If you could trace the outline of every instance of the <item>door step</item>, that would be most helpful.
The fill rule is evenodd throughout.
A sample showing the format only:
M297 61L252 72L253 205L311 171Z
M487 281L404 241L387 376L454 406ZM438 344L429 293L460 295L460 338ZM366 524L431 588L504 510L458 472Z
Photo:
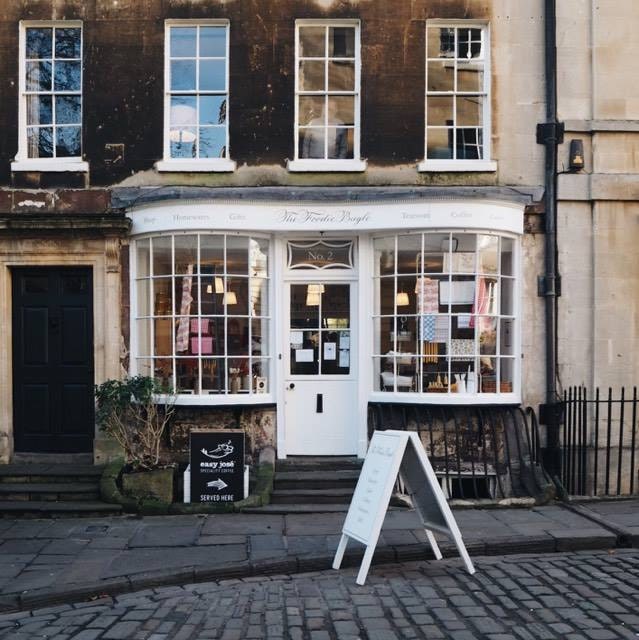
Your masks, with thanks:
M103 502L93 501L89 502L69 501L0 501L0 517L54 518L67 517L86 517L116 515L122 514L122 505L108 504Z
M244 513L283 515L306 514L329 513L347 513L350 504L271 504L261 507L246 508L241 511Z
M280 489L274 490L271 496L271 504L335 504L350 503L353 493L353 487L349 488L327 489Z
M274 482L275 489L288 489L293 490L305 488L314 489L326 489L355 488L360 471L355 469L351 470L341 470L327 469L329 470L297 471L276 471Z
M52 517L75 516L112 515L121 513L121 506L100 502L100 483L103 467L86 464L75 464L69 463L59 464L22 462L16 464L0 465L0 516L13 517Z

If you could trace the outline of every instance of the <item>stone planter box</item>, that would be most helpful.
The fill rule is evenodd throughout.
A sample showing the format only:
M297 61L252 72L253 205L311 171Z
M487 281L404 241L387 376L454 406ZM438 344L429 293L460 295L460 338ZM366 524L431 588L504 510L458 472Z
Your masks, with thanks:
M124 494L139 501L151 499L169 504L173 502L173 489L174 467L169 468L138 472L134 473L124 473L122 476L122 485Z

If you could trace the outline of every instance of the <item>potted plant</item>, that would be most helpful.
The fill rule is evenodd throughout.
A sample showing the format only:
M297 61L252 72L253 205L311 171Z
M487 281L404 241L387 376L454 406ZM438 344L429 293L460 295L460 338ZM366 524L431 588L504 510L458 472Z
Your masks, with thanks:
M135 376L121 380L111 379L95 387L97 410L96 418L99 427L117 441L123 450L126 466L122 478L122 487L125 494L139 501L151 499L171 504L173 498L173 466L162 459L161 446L164 432L174 412L175 406L175 395L160 385L155 379L145 376Z

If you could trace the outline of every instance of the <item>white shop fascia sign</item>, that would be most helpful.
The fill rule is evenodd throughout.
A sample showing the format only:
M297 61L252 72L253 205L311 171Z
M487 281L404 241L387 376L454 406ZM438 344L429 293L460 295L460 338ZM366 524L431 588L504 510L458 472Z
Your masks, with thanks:
M255 202L193 202L177 201L132 209L128 214L132 221L131 235L169 231L213 230L234 231L345 232L361 232L394 229L481 229L523 234L523 205L496 201L462 201L429 201L314 204Z

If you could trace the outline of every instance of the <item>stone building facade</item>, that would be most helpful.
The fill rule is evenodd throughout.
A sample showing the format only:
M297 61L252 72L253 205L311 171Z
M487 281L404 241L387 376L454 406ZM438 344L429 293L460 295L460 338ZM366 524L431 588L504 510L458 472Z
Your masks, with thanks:
M538 404L544 401L544 306L537 289L544 258L544 148L536 141L536 125L544 120L544 1L416 1L389 8L384 1L290 0L90 1L8 1L0 18L0 268L0 461L7 462L19 451L87 451L103 462L114 450L91 425L91 384L126 374L150 374L177 388L182 417L175 434L177 450L192 425L233 423L247 428L253 453L274 444L280 457L303 454L364 455L367 439L367 407L370 402L474 406ZM567 122L568 136L586 142L586 172L560 176L560 262L564 285L559 314L560 382L596 381L605 371L625 382L637 369L637 323L621 316L617 333L607 310L619 300L636 301L636 257L628 231L634 224L632 102L622 81L610 81L611 42L592 43L587 3L562 3L558 33L579 32L584 39L560 39L560 117Z

